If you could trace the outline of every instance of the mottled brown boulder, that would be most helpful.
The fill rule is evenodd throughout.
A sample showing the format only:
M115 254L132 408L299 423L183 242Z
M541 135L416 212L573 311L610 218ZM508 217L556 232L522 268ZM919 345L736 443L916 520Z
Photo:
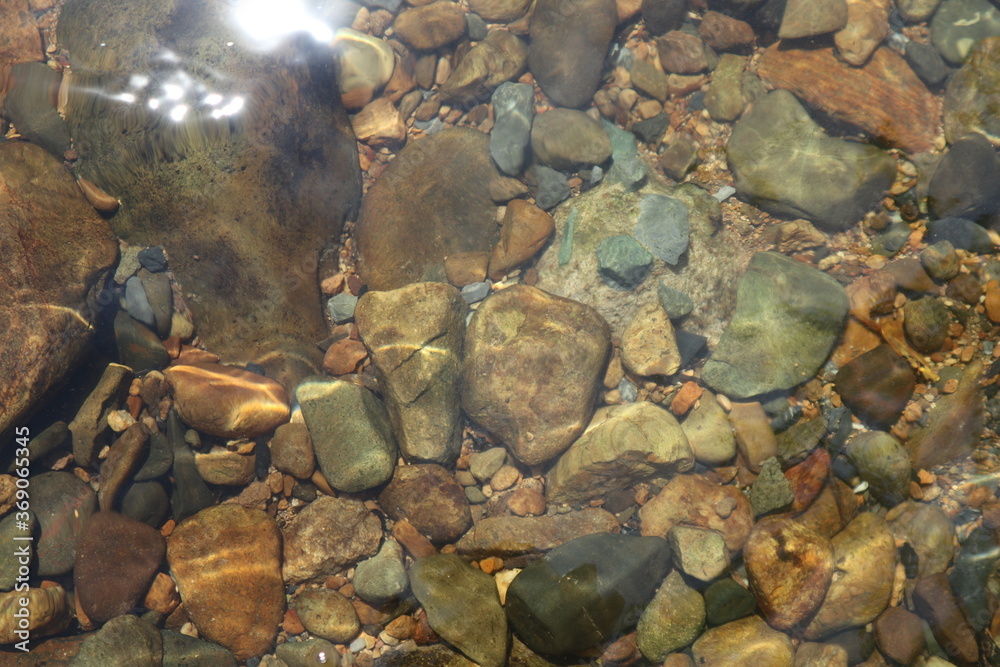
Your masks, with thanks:
M101 624L114 617L130 612L143 598L150 586L165 556L166 543L157 529L115 512L102 511L90 518L78 543L73 574L76 592L80 605L90 619Z
M260 50L247 33L232 29L227 1L215 0L186 4L183 11L173 11L174 3L144 0L124 4L111 0L68 0L59 16L60 42L69 51L73 75L67 118L80 159L75 170L102 190L122 201L121 210L109 222L116 233L133 245L161 245L185 296L202 342L233 363L256 361L287 386L318 369L322 358L314 343L327 335L316 271L322 250L337 241L345 219L353 215L360 198L361 183L356 141L339 99L326 48L312 51L292 39L269 51ZM166 99L154 110L147 102L162 95L161 85L134 91L136 102L130 105L107 93L127 90L129 75L160 70L164 51L176 58L170 66L193 81L183 96L190 109L179 122L169 116L178 106ZM223 97L216 116L194 100L197 84ZM335 11L333 1L314 2L320 14ZM229 116L223 114L242 102L242 110ZM117 40L106 39L109 34L128 36Z
M913 153L928 152L933 149L933 139L940 132L941 105L917 77L901 57L885 47L879 48L863 67L849 66L837 58L832 48L798 49L777 43L763 52L758 67L758 76L774 87L789 90L809 106L819 109L836 119L857 127L879 142Z
M326 496L321 496L304 508L283 530L283 576L289 583L298 583L338 573L365 558L376 554L382 538L382 525L378 518L364 507L362 502Z
M118 248L108 224L88 204L70 175L64 170L60 161L37 146L17 141L0 143L0 256L4 259L0 272L0 319L9 333L0 344L0 436L23 418L49 388L60 382L72 370L88 346L93 334L92 322L100 309L107 306L112 299L100 297L104 279L118 258Z
M593 413L595 399L610 351L611 339L609 326L592 307L527 286L517 285L498 292L486 299L472 317L467 331L463 374L462 407L469 417L498 437L517 458L530 466L543 463L562 453L585 429Z
M241 662L272 649L285 612L285 594L282 576L282 537L276 522L262 511L247 509L235 504L223 504L203 510L179 524L172 534L167 546L167 559L188 615L204 638L228 648Z
M489 252L499 237L495 220L496 202L505 202L523 191L521 184L500 174L489 155L489 136L470 128L452 128L412 142L393 160L366 195L355 230L362 276L372 290L389 290L414 282L444 278L444 258L462 252Z
M751 532L744 549L744 558L750 587L765 618L773 628L787 630L808 617L822 603L833 576L834 568L833 547L828 539L788 517L772 517L759 522Z
M39 27L32 12L29 8L29 3L24 0L0 0L0 66L12 63L19 63L43 60L42 43Z

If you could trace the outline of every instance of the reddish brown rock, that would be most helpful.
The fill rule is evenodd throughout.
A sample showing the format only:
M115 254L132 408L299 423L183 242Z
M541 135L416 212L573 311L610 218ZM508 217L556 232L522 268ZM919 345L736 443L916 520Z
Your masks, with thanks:
M980 656L974 632L967 622L953 595L947 575L943 572L918 580L913 590L913 600L916 611L930 626L935 637L948 654L961 664L975 664Z
M641 531L644 536L657 536L666 537L668 531L675 525L684 524L707 528L721 532L731 556L735 555L743 546L753 526L753 516L748 498L734 486L725 486L714 484L701 475L676 475L660 492L640 509Z
M751 532L744 549L744 560L750 587L766 620L775 629L786 630L806 619L823 601L834 573L834 551L829 540L792 519L785 517L772 517L759 522Z
M346 338L335 342L326 351L323 361L323 370L327 373L334 376L348 374L356 372L358 366L367 356L367 351L362 342Z
M883 655L901 664L911 664L923 651L926 644L921 619L916 615L900 607L889 607L873 622L873 633L879 649Z
M517 199L508 202L501 229L500 240L493 249L489 263L489 276L491 280L498 280L511 270L532 258L540 250L553 234L555 227L553 218L548 213L524 200Z
M276 522L262 511L246 509L234 504L223 504L205 509L179 524L170 537L167 549L167 559L188 615L204 638L225 646L241 662L272 649L285 612L285 594L281 571L282 559L282 538Z
M225 438L253 438L267 433L289 420L290 410L287 393L283 387L272 379L238 368L209 363L171 366L164 373L173 390L176 409L183 421L200 431Z
M809 507L822 490L829 476L831 462L828 450L820 446L812 452L803 462L785 471L785 476L791 486L794 495L794 499L791 510L797 512L802 511Z
M831 479L825 485L812 503L805 512L796 517L799 522L826 537L830 538L841 531L855 516L858 506L857 498L849 486L837 479Z
M78 543L73 574L76 593L83 611L95 622L103 623L114 617L127 613L142 600L163 560L166 549L165 541L156 529L118 513L102 511L90 518Z
M805 103L862 130L878 141L912 153L927 152L933 150L933 138L939 134L941 119L940 102L928 91L902 58L887 48L879 48L863 67L853 67L839 60L832 48L806 49L789 48L783 44L776 44L763 52L758 65L758 76L774 87L789 90Z
M420 464L396 467L392 479L378 497L381 508L394 520L406 519L433 542L442 543L453 541L463 534L471 523L470 507L464 491L451 473L441 466L434 464Z
M739 49L751 46L754 42L755 36L753 29L748 23L715 11L707 11L704 16L698 28L698 32L704 42L717 51L727 51Z

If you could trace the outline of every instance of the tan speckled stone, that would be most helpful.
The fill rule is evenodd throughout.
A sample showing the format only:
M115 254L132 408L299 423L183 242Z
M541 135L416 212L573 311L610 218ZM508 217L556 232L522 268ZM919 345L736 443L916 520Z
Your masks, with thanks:
M814 640L844 629L863 625L873 620L887 607L892 591L896 561L895 541L884 519L873 513L862 513L832 539L837 576L831 584L824 601L804 632L806 639Z

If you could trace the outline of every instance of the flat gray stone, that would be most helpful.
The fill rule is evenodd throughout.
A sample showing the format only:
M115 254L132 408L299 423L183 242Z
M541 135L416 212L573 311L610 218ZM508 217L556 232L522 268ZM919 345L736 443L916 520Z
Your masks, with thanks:
M643 196L640 207L640 215L634 230L634 236L650 253L672 266L677 264L682 254L687 251L690 231L687 206L679 200L668 196L657 194Z
M531 128L534 112L533 87L528 84L507 82L500 85L494 92L491 98L495 113L494 126L490 133L490 153L495 163L503 173L512 176L518 175L526 163L530 145Z

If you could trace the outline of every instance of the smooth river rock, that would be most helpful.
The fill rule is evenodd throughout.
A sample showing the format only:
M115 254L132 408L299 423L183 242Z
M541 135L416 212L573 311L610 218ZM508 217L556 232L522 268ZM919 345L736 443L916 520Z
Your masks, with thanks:
M860 514L832 539L837 575L831 583L825 599L804 630L804 637L813 640L853 627L862 626L873 620L888 606L893 587L896 558L895 541L885 520L875 514L866 512Z
M282 556L282 538L276 522L262 511L247 509L235 504L224 504L205 509L178 525L167 544L167 560L189 617L204 638L225 646L242 662L272 649L285 611L285 592L281 574Z
M808 219L827 231L840 231L853 225L876 204L895 179L895 161L887 154L872 146L830 137L811 118L803 107L789 91L775 90L759 100L736 124L727 147L727 157L739 194L755 205L773 214Z
M365 196L354 234L360 256L360 272L371 290L391 290L410 283L444 278L444 258L466 252L489 252L499 237L495 216L495 204L509 200L525 190L520 183L502 175L491 159L488 135L469 128L452 128L411 142L389 165Z
M496 585L491 577L454 554L442 554L415 560L409 572L411 585L414 595L427 613L427 619L432 629L468 657L484 667L501 667L506 664L508 645L508 629L507 618L501 605Z
M648 401L642 401L626 405L602 407L596 412L587 429L560 457L549 473L546 482L546 492L549 502L574 504L600 497L613 490L627 488L635 483L654 477L686 472L694 466L694 457L683 430L670 412Z
M811 378L824 362L840 334L849 306L847 294L836 280L816 269L775 252L760 252L754 256L739 284L736 311L718 346L704 366L703 378L710 387L733 398L745 398L780 389L789 389Z
M356 493L383 483L391 477L397 458L397 447L386 408L370 390L351 382L320 376L314 376L306 379L296 390L296 398L300 405L314 450L317 464L332 487L350 493Z
M530 41L528 66L542 90L557 106L579 108L589 104L600 83L602 66L617 23L617 12L615 0L540 0L535 5L529 29Z
M520 572L509 586L506 599L506 611L512 629L529 648L540 654L560 656L592 647L635 623L669 568L669 548L662 538L599 534L582 537L559 546Z
M537 288L517 285L493 294L475 312L467 329L463 375L462 408L469 417L498 437L519 460L530 465L543 463L562 453L585 428L593 413L594 401L610 348L610 331L601 316L589 306L549 294Z

